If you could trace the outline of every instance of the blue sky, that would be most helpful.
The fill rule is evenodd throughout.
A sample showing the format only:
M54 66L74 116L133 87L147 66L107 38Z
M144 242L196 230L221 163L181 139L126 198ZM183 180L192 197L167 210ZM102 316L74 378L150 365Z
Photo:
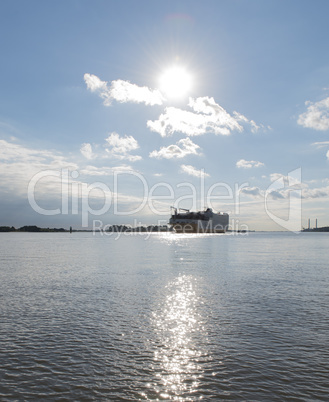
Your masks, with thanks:
M32 224L48 227L84 227L82 215L87 212L89 228L95 218L105 223L147 224L168 221L171 205L180 200L179 207L200 208L210 203L214 209L229 212L233 223L258 230L290 230L291 201L301 197L301 225L306 226L308 218L317 218L320 226L329 225L328 209L329 187L328 167L329 151L329 101L328 2L294 0L258 1L254 0L206 1L28 1L5 0L0 3L0 40L1 44L0 83L0 225L22 226ZM68 175L68 192L63 194L65 171ZM173 71L171 78L160 80L169 71ZM189 87L183 87L184 78L189 79ZM209 190L211 195L207 203L204 196Z

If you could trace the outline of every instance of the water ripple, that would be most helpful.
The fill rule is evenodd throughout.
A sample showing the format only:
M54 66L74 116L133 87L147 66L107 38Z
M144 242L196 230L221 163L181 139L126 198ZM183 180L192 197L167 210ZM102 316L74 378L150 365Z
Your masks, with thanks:
M118 239L98 237L87 234L40 236L21 234L18 247L13 236L0 243L1 264L0 269L1 320L0 335L0 399L4 401L21 400L150 400L154 399L192 401L201 399L208 400L328 400L329 349L328 332L329 323L328 292L329 278L327 237L293 236L282 234L258 234L247 236L191 236L155 235L146 242L142 236Z

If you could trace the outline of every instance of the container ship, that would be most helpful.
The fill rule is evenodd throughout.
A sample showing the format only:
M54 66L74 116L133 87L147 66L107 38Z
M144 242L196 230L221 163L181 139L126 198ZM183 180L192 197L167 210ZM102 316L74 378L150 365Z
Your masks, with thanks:
M215 213L210 207L203 211L191 212L190 210L179 208L179 209L172 207L174 212L171 216L169 223L176 233L224 233L227 231L229 223L229 214L221 212Z

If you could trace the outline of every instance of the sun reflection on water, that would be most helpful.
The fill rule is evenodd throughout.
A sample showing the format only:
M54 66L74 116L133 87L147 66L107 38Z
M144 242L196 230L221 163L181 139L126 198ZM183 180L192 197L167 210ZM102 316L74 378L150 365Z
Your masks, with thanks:
M196 344L196 339L200 330L202 330L202 325L201 318L197 311L197 306L200 301L196 291L197 283L196 278L190 275L181 275L171 282L166 287L166 296L163 304L153 316L153 322L159 341L159 345L155 353L155 360L160 364L160 370L157 374L162 386L161 398L172 399L178 400L184 396L196 392L201 374L201 365L197 362L202 354Z

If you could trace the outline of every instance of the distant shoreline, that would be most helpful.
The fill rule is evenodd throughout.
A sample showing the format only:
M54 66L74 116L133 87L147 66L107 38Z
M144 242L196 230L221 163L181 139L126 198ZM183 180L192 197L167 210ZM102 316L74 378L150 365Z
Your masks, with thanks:
M42 228L35 226L24 226L17 229L12 226L0 226L0 233L16 232L31 233L62 233L85 232L171 232L172 230L171 228L165 225L163 226L152 225L148 226L142 226L133 228L125 225L111 225L106 231L102 230L82 229L72 229L72 226L70 229L58 228Z
M102 232L106 233L117 232L128 232L138 233L161 232L173 232L172 228L166 225L159 226L155 225L132 227L124 225L115 225L109 226L107 230L103 230L99 229L98 230L88 229L73 229L71 226L70 229L58 228L41 228L37 226L34 225L30 226L25 226L18 228L13 227L15 226L0 226L0 233L18 232L19 233L68 233L85 232L94 233ZM329 226L324 227L314 228L304 228L299 231L302 233L325 232L329 232ZM282 232L280 231L266 231L244 230L227 230L227 233L239 233L266 232Z
M329 226L325 226L327 227L312 228L302 229L301 232L329 232Z

